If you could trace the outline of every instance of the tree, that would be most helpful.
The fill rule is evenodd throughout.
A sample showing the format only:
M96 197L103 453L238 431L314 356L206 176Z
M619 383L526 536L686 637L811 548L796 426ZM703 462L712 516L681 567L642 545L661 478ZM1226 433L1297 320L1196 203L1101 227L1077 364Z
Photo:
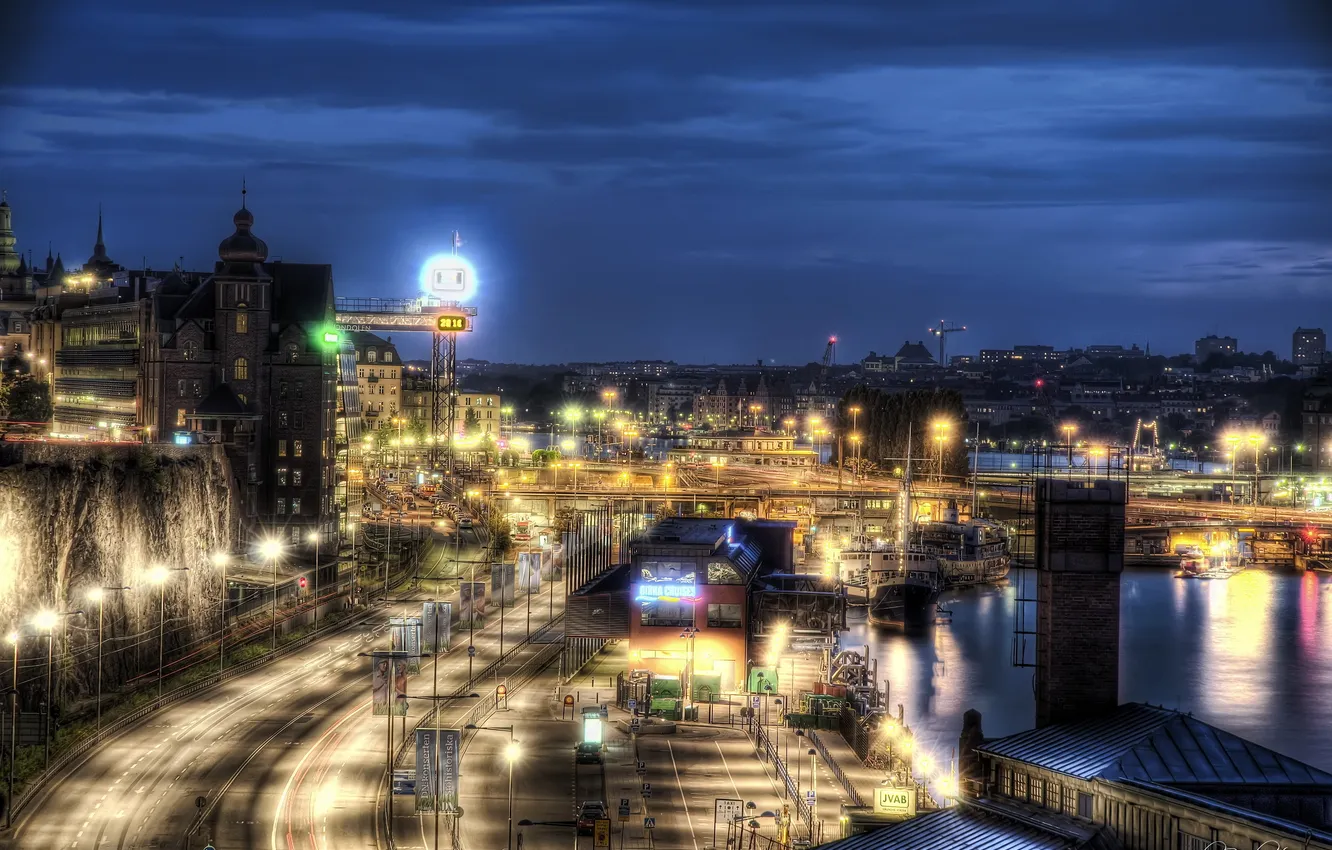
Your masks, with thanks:
M968 469L967 456L964 440L968 435L966 411L960 395L952 390L916 390L900 393L886 393L880 390L857 385L839 403L836 428L840 434L850 434L853 427L862 435L861 458L891 468L901 466L906 455L909 432L915 472L938 469L940 459L943 476L965 477ZM936 421L948 422L942 443L932 439L938 432L931 427ZM854 455L848 440L843 449L847 457ZM852 414L851 407L859 407L859 413Z
M481 425L479 417L476 411L471 408L466 408L464 416L464 436L474 436L480 432Z
M507 552L511 544L512 536L512 524L504 513L496 509L492 509L485 514L485 525L488 535L488 548L492 557L501 557Z
M410 421L408 428L411 437L417 444L424 445L427 443L428 431L427 422L423 419L414 419Z
M11 383L8 394L9 420L24 422L50 422L52 418L52 407L49 389L46 383L29 377L21 377Z
M575 508L566 507L557 510L554 520L554 524L556 529L562 532L569 532L576 531L583 525L583 512Z

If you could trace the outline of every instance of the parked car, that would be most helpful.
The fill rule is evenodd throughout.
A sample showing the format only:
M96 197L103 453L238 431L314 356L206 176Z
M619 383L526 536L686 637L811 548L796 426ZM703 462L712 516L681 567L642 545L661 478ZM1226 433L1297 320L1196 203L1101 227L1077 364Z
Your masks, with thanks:
M583 835L588 835L592 834L596 820L608 819L607 806L601 801L588 801L581 804L579 808L576 821L578 834Z
M474 526L473 520L467 517L458 518L457 525L460 530L471 530Z
M575 760L577 764L602 764L602 759L601 744L594 742L581 742L575 746Z

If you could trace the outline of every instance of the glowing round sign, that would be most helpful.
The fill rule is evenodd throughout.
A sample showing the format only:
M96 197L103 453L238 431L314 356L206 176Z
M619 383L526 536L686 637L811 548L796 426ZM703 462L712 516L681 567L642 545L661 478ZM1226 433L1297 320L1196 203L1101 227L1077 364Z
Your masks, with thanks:
M475 269L465 258L451 254L441 254L430 258L423 266L420 275L420 284L422 291L428 295L447 301L465 301L474 294L476 285Z

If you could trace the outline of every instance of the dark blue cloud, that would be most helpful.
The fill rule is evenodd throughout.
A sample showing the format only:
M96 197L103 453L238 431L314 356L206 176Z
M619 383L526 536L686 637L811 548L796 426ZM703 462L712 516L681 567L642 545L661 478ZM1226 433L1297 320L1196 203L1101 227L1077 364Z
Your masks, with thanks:
M813 359L825 334L840 332L848 352L891 349L942 315L970 324L962 349L1038 340L1062 346L1151 339L1157 349L1187 349L1192 336L1219 329L1238 335L1245 347L1280 348L1291 327L1332 306L1332 250L1324 225L1332 211L1332 78L1323 5L1305 2L1146 0L1074 5L1053 0L795 3L696 1L544 4L231 0L226 4L141 1L26 4L0 85L0 181L8 185L21 244L44 247L48 237L75 257L87 250L96 203L106 203L112 254L205 266L228 226L241 174L248 178L259 231L282 257L333 262L339 287L351 294L411 286L417 263L461 229L483 276L481 323L465 354L542 361L642 355L690 360ZM1127 297L1134 310L1105 308Z

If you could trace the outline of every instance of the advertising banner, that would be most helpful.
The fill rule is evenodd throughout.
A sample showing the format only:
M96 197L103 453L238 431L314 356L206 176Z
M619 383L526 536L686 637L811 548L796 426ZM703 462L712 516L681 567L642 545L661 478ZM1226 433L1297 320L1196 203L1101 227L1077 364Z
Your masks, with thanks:
M423 603L421 635L422 649L425 654L447 651L450 646L451 632L451 618L452 604L448 601L439 602L428 601Z
M504 606L510 606L514 603L515 580L515 564L492 564L491 571L491 596Z
M436 650L436 635L438 630L436 604L434 601L425 601L422 605L422 649L425 654L435 655Z
M541 580L541 552L525 552L518 554L518 567L517 585L527 593L531 594L540 592Z
M376 715L400 714L404 716L407 712L407 659L388 652L373 652L371 658L372 711Z
M487 611L486 604L486 590L484 582L465 582L460 582L460 626L481 626L485 623Z
M421 647L421 619L413 617L389 617L392 650L406 654L406 661L409 674L415 675L420 673L422 648Z
M461 746L461 731L456 729L416 729L416 761L415 784L417 812L432 812L436 804L440 805L442 813L456 809L458 798L459 755Z

